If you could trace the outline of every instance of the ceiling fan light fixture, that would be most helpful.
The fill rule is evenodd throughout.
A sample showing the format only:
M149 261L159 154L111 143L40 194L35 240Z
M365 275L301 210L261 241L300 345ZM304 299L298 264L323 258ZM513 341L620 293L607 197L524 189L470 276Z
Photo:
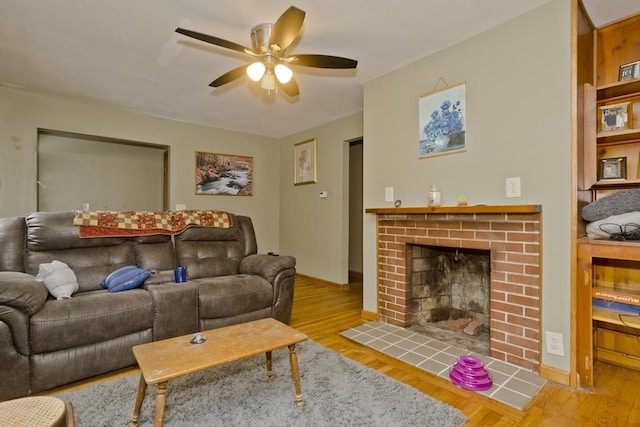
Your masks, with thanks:
M287 50L293 46L301 33L306 12L292 5L276 20L275 24L267 23L255 26L251 31L251 42L252 48L230 41L213 36L181 28L176 28L175 32L200 41L241 53L250 55L255 62L237 67L223 74L208 85L216 88L241 78L246 73L252 81L260 82L260 87L270 92L277 89L276 79L285 94L291 97L299 96L299 87L288 64L306 67L328 69L356 69L358 61L352 59L328 55L316 54L298 54L294 56L287 56Z
M263 77L261 81L261 87L266 90L268 91L275 90L276 88L275 77L273 73L271 72L267 72Z
M262 78L265 73L266 68L264 64L259 61L254 63L247 67L246 72L250 79L257 82L258 81Z
M278 64L274 69L276 77L281 84L285 84L289 82L292 78L293 74L292 70L285 65L283 64Z

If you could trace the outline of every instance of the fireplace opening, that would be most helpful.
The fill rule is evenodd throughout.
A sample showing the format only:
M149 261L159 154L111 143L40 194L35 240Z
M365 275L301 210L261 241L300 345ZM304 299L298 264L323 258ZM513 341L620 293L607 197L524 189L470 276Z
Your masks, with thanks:
M431 337L443 342L462 347L481 354L490 355L490 305L491 255L489 250L468 249L415 245L407 245L407 263L410 281L410 305L411 321L408 329Z

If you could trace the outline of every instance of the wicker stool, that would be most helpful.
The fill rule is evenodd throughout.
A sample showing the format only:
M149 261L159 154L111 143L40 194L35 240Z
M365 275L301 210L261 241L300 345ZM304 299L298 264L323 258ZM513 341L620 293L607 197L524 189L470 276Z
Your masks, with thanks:
M73 410L71 404L55 397L41 396L29 397L0 402L0 427L74 427L75 425Z

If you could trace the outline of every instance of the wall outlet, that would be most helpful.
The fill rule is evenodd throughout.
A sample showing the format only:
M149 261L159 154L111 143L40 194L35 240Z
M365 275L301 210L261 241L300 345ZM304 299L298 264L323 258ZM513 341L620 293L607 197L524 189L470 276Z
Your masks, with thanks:
M327 198L328 196L328 192L326 191L321 191L320 194L320 198Z
M520 177L514 177L510 178L506 178L506 198L512 198L521 197Z
M546 345L546 349L548 353L557 355L564 356L563 339L562 334L548 331L545 331Z
M184 204L176 204L176 211L181 211L186 210L186 205Z
M385 202L394 202L394 188L392 187L385 187Z

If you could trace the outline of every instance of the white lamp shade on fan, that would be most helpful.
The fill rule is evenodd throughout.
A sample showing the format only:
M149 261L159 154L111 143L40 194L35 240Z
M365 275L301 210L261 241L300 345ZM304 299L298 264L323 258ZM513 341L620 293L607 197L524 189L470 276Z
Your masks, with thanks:
M263 76L265 72L266 68L264 64L263 63L258 61L250 65L246 70L247 74L251 80L258 82Z
M266 90L271 91L269 90L273 90L276 88L275 77L273 73L269 71L263 77L261 81L261 87Z
M283 64L278 64L275 68L275 74L281 84L285 84L289 82L292 78L293 74L292 70L285 65Z

